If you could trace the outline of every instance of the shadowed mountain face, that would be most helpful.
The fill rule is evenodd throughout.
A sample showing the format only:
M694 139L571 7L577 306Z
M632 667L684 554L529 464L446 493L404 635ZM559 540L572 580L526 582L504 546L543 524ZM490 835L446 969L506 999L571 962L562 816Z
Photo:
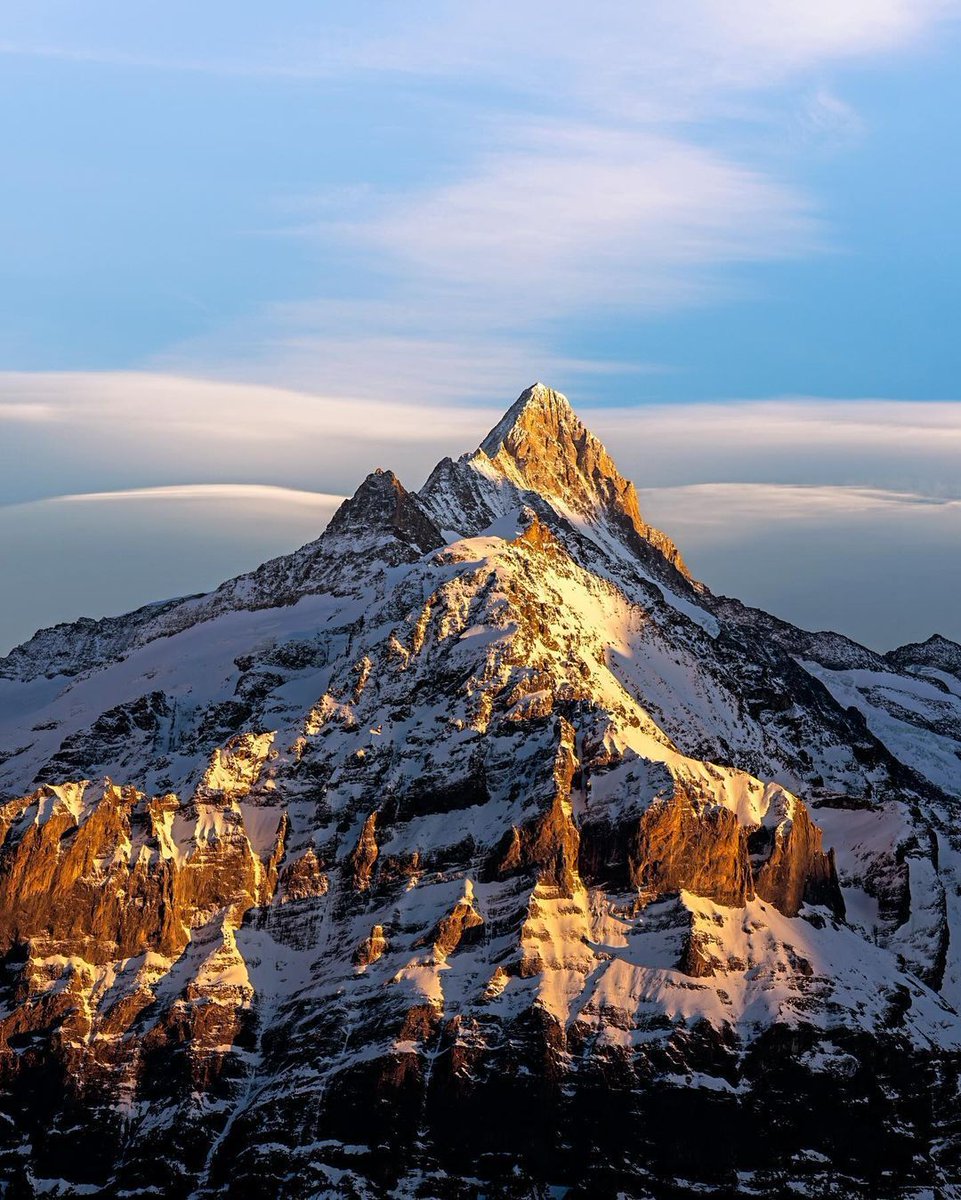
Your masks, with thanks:
M106 620L44 630L0 662L0 1171L8 1195L219 1197L671 1197L687 1195L948 1196L961 1180L957 1095L961 1046L961 648L939 637L882 657L837 635L806 633L692 582L672 541L642 520L634 490L561 396L538 384L524 393L474 453L440 463L418 495L385 470L370 475L315 542L201 595Z

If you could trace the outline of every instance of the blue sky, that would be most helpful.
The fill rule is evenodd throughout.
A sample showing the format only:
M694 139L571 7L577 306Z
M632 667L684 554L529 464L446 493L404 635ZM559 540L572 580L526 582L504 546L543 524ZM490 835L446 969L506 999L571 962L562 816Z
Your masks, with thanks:
M0 504L176 485L270 484L339 495L383 457L417 476L434 455L476 445L488 419L536 377L563 389L586 415L617 430L613 453L649 487L727 483L858 487L948 500L961 496L958 431L961 150L961 5L953 0L691 0L684 4L444 4L124 3L6 5L0 13L0 133L4 150L0 217ZM3 540L2 528L23 528L24 513L0 510L0 545L18 590L30 587L43 538ZM776 434L757 434L771 411L744 404L775 399L798 405L810 433L793 460ZM214 583L176 560L176 520L160 520L150 551L179 589ZM209 538L235 548L217 567L241 570L264 546L224 532L224 493L211 492ZM688 453L651 454L649 433L674 405L689 413ZM887 436L893 412L878 401L942 402L938 421L896 418L912 431L902 445ZM722 406L758 453L751 456L705 432L703 406ZM772 560L750 566L767 542L738 509L745 537L725 551L761 580ZM897 638L903 598L870 630L839 604L837 623L876 641ZM305 509L295 496L285 528L271 492L271 549L297 542ZM87 611L116 610L119 593L108 563L99 568L106 590L83 595ZM81 571L101 530L87 505L84 530L72 537ZM832 414L852 400L863 407L839 446ZM25 632L25 614L0 625L0 648ZM43 610L43 620L74 615L69 594ZM784 615L815 620L814 612L777 596ZM832 520L819 499L809 521ZM144 497L130 508L142 528Z
M0 19L0 113L6 164L0 207L4 365L9 369L112 369L171 365L226 372L250 355L280 383L305 369L282 349L287 339L337 336L339 317L323 308L351 303L361 332L431 334L471 347L484 336L524 347L533 368L543 358L580 360L568 372L586 401L619 395L626 380L643 397L678 400L791 393L953 399L958 355L949 333L961 278L956 213L961 167L959 34L950 5L854 3L846 26L816 2L799 32L783 18L787 4L741 5L741 21L698 37L699 10L718 12L725 5L688 4L689 17L658 23L613 4L601 28L585 6L558 5L560 30L545 45L540 30L556 6L529 5L529 18L508 20L510 5L489 5L487 19L457 21L458 6L419 5L406 29L388 6L364 5L348 27L337 5L10 5ZM546 205L545 225L511 234L501 226ZM512 338L499 329L488 298L510 307ZM584 257L551 251L567 237L584 242ZM554 293L546 304L525 288L526 273ZM409 319L377 310L383 303L419 309ZM463 318L438 317L452 297L461 301ZM646 54L631 43L654 37Z

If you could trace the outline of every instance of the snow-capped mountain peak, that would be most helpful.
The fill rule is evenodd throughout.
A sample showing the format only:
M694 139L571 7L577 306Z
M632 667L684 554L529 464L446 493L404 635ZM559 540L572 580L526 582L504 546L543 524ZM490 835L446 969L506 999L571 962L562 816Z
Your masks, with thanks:
M545 504L608 549L612 542L651 565L651 550L656 571L663 560L687 579L691 578L672 539L642 520L635 486L622 476L603 444L581 421L565 396L541 383L536 383L524 391L472 454L440 463L419 495L439 524L465 532L479 532L487 523L520 503Z
M648 539L652 531L642 518L634 485L622 476L602 443L579 419L566 397L538 382L526 390L483 441L471 460L481 471L495 470L522 490L531 491L586 520L605 520L625 531L632 530L643 539Z
M315 541L197 597L41 633L0 664L0 1179L11 1195L323 1198L616 1196L951 1195L961 1155L956 1099L961 1086L961 698L955 645L938 639L882 656L832 634L808 634L689 582L671 541L642 522L634 489L562 396L541 384L526 390L475 452L441 462L418 495L385 470L371 472ZM938 1145L930 1162L903 1147Z
M520 395L480 444L480 450L492 458L509 443L511 451L526 438L532 438L543 446L547 438L560 439L566 431L586 432L574 410L565 396L540 382L535 382Z

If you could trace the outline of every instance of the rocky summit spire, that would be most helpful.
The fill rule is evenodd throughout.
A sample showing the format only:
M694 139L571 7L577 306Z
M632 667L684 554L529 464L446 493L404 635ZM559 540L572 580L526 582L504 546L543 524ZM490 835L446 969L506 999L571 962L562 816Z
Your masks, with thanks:
M584 426L564 396L537 382L523 393L483 441L478 453L484 455L506 476L521 487L564 501L575 511L587 513L595 508L599 499L607 508L613 505L637 513L637 501L632 485L621 477L601 442Z
M492 467L520 489L537 493L556 507L593 522L604 518L631 541L635 535L654 547L684 574L688 573L672 540L642 520L634 485L622 476L602 443L583 424L564 395L538 382L524 391L481 444L472 459L478 467Z
M502 447L509 444L513 447L518 447L526 437L536 439L552 434L559 437L562 431L569 431L578 427L586 432L566 397L537 381L523 392L482 442L480 448L492 459Z

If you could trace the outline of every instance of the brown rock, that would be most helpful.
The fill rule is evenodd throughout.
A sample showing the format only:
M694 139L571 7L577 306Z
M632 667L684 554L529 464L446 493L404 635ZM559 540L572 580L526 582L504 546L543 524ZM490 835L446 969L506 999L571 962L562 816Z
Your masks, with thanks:
M720 805L697 804L681 794L668 799L655 801L643 814L632 837L629 852L630 878L635 887L654 896L686 890L726 905L741 906L754 895L745 832L734 813Z
M641 516L635 486L621 475L601 442L583 425L564 396L538 383L524 392L482 444L476 455L485 457L508 478L523 487L547 496L560 496L585 516L605 515L629 537L653 547L686 577L691 578L675 544L667 535L647 524Z
M490 874L499 878L535 867L541 882L557 888L565 895L571 895L579 882L577 867L580 837L573 820L570 799L571 786L577 762L574 753L574 731L567 721L560 717L558 722L559 738L552 771L552 794L548 809L519 828L513 826L502 838L489 865Z
M322 869L314 849L310 847L299 857L286 865L280 874L281 903L325 895L329 888L329 879Z
M468 898L459 902L451 913L440 920L432 936L435 953L445 958L455 951L464 940L475 940L484 926L484 921Z
M785 815L772 830L762 828L751 835L750 848L767 855L766 860L755 866L755 889L758 896L772 904L787 916L796 916L803 902L826 905L838 915L844 916L844 903L837 877L833 854L823 852L821 830L813 823L803 803L796 799L791 803L790 815Z
M361 942L354 954L353 960L358 967L364 968L380 959L388 948L388 942L384 934L383 925L377 924L372 927L371 934Z
M366 818L355 848L348 857L348 863L352 876L352 885L356 891L367 891L370 887L375 865L379 852L375 836L377 824L377 811L375 810Z

